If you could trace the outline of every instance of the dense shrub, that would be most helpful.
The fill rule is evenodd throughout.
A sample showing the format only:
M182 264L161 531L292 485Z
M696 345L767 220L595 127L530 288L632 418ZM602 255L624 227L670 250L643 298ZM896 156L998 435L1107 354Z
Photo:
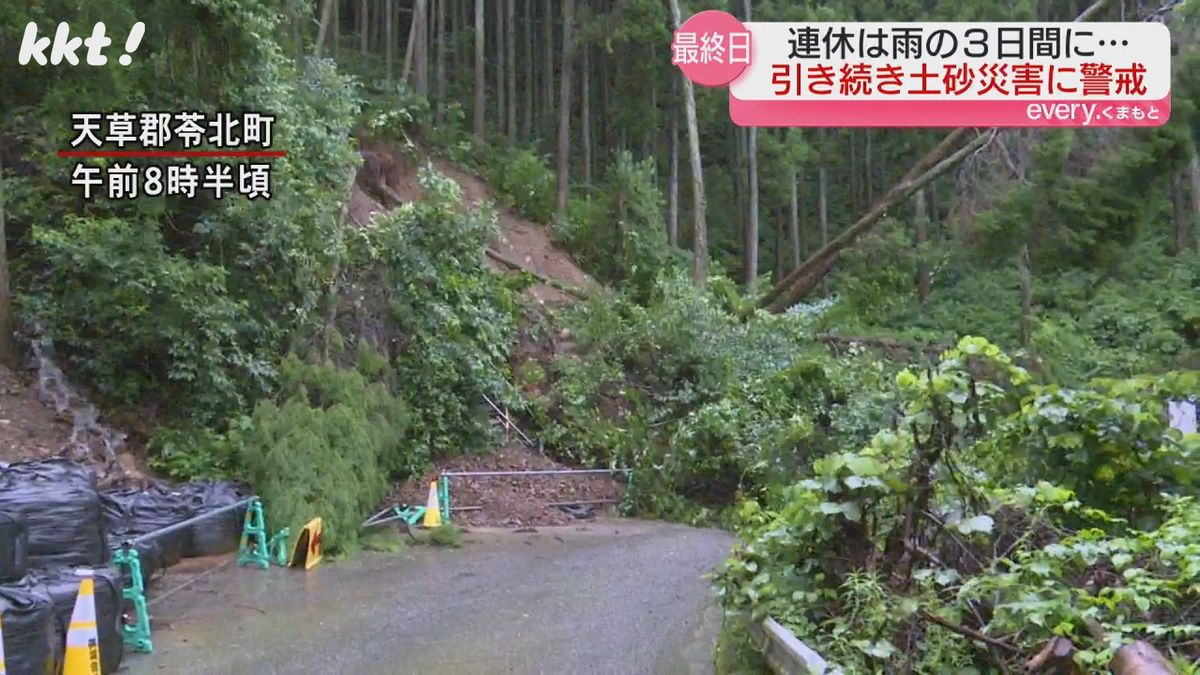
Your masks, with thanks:
M311 518L322 517L324 543L331 552L343 551L354 546L361 521L380 503L388 490L390 471L412 463L403 438L410 414L402 401L391 393L387 384L367 376L360 370L342 369L330 363L308 364L289 357L281 368L281 389L276 399L260 402L246 425L231 436L231 443L238 449L244 474L268 506L271 530L289 526L294 533ZM361 369L370 372L371 351L364 346L360 350Z

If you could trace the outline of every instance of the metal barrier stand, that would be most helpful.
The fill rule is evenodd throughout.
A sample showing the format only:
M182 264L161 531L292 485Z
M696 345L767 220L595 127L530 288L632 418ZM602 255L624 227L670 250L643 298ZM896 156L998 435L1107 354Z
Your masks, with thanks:
M149 533L126 540L113 552L112 565L117 571L129 575L129 584L122 589L122 597L133 604L133 623L122 625L123 643L136 652L149 653L153 651L150 622L141 561L136 545L192 526L205 520L247 506L239 548L238 565L253 564L267 570L272 560L281 566L286 565L289 528L284 528L267 540L265 521L261 500L257 497L251 497L233 504L215 509Z

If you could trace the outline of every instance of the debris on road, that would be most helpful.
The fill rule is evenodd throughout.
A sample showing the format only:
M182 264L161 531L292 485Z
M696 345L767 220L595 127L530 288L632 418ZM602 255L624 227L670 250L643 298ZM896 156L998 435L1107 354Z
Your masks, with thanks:
M456 477L451 480L452 507L481 507L475 510L453 511L452 518L455 523L465 526L514 527L568 525L577 522L578 517L560 507L593 506L592 515L612 514L624 494L626 483L624 477L601 475L578 476L560 475L536 476ZM524 447L510 446L485 455L455 458L439 462L432 476L449 471L561 470L569 468ZM385 505L396 503L423 504L426 499L429 476L399 484L388 497Z

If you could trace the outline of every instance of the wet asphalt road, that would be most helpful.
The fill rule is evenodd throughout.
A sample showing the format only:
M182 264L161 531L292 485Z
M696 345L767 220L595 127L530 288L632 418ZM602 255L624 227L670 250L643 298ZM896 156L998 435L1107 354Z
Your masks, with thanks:
M456 550L414 545L396 553L363 553L347 561L321 565L310 571L226 567L153 604L155 653L127 656L122 673L322 673L407 674L671 674L710 673L720 620L705 574L728 555L731 538L724 532L637 521L609 521L568 528L539 528L537 532L476 531L466 535L466 546ZM177 575L160 583L162 594L187 578Z

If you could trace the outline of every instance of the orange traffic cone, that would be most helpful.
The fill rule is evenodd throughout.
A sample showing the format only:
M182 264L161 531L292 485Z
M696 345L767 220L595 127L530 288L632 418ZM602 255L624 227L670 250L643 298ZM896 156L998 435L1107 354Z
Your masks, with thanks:
M423 521L422 526L426 528L435 528L441 526L440 508L437 489L437 482L433 481L430 485L430 489Z
M99 645L94 590L93 572L89 569L79 569L76 574L82 576L66 640L66 650L62 675L101 675Z
M3 639L2 616L2 612L0 612L0 675L6 675L5 659L4 654Z

